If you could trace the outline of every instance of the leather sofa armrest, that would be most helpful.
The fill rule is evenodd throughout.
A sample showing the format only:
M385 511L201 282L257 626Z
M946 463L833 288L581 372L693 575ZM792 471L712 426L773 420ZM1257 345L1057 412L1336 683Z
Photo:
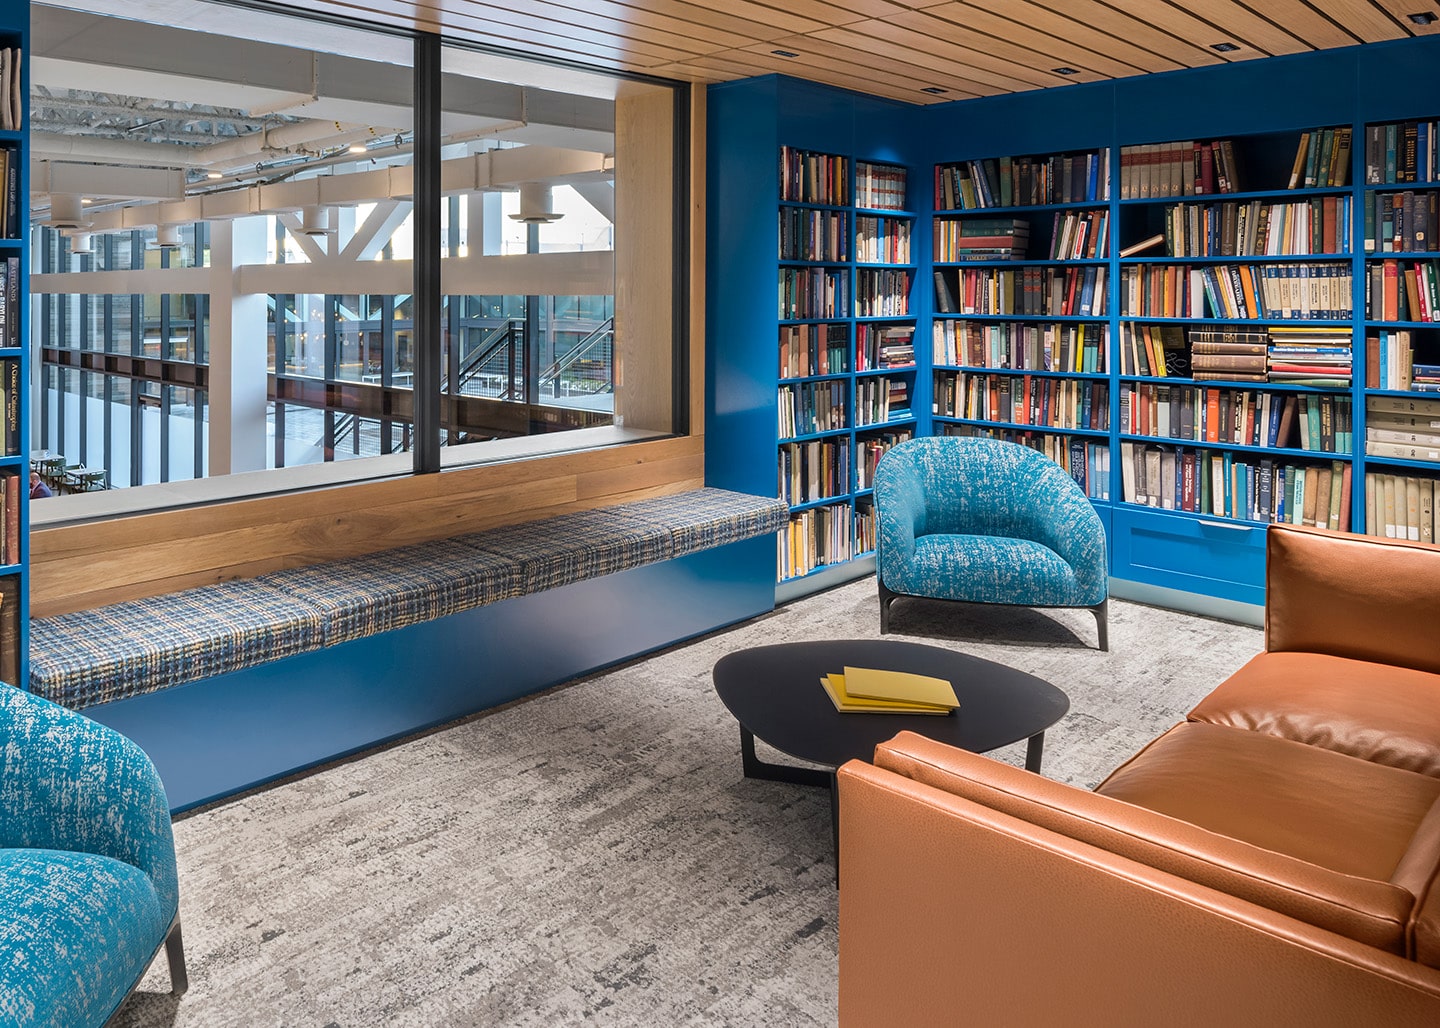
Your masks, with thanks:
M840 1024L845 1028L890 1024L919 1028L967 1023L1042 1024L1166 1024L1181 1019L1193 1024L1303 1024L1317 1028L1358 1024L1440 1024L1440 972L1066 837L861 761L840 768Z
M1436 612L1440 610L1440 546L1290 526L1271 526L1267 532L1266 649L1272 652L1313 652L1440 673L1440 647L1435 646L1431 634Z

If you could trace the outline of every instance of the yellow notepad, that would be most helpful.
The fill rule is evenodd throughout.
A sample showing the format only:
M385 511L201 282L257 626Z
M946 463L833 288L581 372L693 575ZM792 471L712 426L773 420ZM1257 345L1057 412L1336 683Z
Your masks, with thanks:
M942 679L910 673L848 666L843 670L846 692L851 698L897 701L951 709L958 707L958 700L950 683Z
M832 674L819 680L837 710L841 712L919 714L943 716L949 714L952 708L909 702L860 698L848 695L843 675Z

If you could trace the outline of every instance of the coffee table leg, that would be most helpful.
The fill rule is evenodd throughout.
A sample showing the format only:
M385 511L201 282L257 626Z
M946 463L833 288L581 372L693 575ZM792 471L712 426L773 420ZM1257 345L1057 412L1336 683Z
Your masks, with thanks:
M778 764L762 761L756 756L754 735L742 725L740 729L743 772L746 777L758 779L821 787L831 786L835 776L833 772L814 768Z
M813 768L776 764L760 760L756 754L754 734L742 725L740 729L743 774L749 778L812 786L828 787L831 798L832 820L832 839L835 862L835 880L838 889L839 881L839 810L838 779L835 772Z
M1028 738L1025 770L1040 773L1043 755L1044 743L1044 730Z

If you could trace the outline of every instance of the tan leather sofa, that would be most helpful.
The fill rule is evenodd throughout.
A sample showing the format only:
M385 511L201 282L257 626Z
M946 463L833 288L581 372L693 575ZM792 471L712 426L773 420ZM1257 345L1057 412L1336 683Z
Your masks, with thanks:
M908 732L877 748L874 765L852 760L840 772L840 1019L845 1027L942 1025L1287 1026L1440 1025L1440 589L1440 547L1307 529L1271 527L1267 538L1266 649L1090 793Z

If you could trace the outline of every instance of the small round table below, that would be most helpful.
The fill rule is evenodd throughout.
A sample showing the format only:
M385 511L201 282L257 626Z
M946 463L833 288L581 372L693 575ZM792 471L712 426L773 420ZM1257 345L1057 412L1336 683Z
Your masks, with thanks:
M971 752L982 752L1027 739L1026 769L1039 772L1043 753L1044 732L1068 712L1069 700L1064 692L1042 679L997 663L939 647L891 640L839 640L769 645L730 653L717 662L712 672L717 694L740 724L743 771L746 777L830 787L838 866L838 797L834 769L850 759L872 760L875 746L904 729ZM843 672L845 666L873 668L926 675L950 681L961 706L949 716L839 713L820 684L821 676ZM753 745L756 737L785 754L832 768L828 771L760 761Z

